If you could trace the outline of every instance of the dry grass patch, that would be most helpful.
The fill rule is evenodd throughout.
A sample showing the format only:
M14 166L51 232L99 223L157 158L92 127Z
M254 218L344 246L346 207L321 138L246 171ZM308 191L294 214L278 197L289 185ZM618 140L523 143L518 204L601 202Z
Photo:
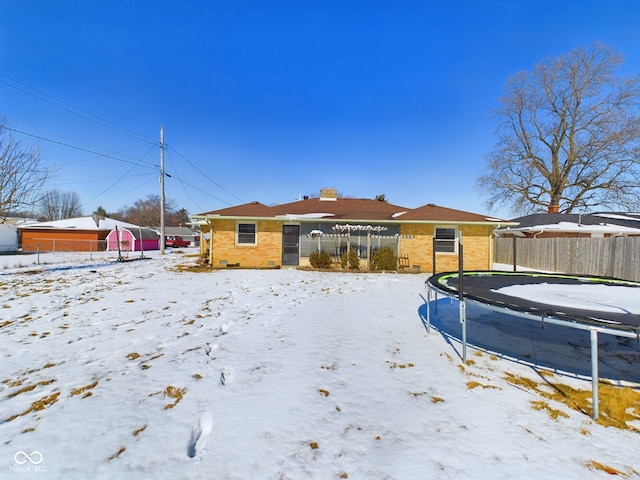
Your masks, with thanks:
M599 416L597 423L607 426L634 431L640 433L639 429L630 422L640 421L640 391L629 387L618 387L606 382L599 382ZM506 378L509 383L528 389L547 399L562 403L574 410L590 416L593 414L592 395L592 390L581 390L562 383L552 383L549 378L553 375L549 372L540 374L547 378L545 383L540 384L530 379L512 374L507 371ZM537 410L547 410L554 419L560 416L544 402L532 402Z
M126 451L126 447L125 446L121 446L117 452L109 457L108 460L112 460L119 457L120 455Z
M9 388L11 388L19 386L23 384L23 380L21 379L14 380L10 379L3 379L1 383L8 385Z
M410 368L416 366L412 363L403 364L399 364L395 362L391 362L388 360L384 361L388 364L389 364L389 368L393 370L397 368L401 369Z
M444 399L440 397L434 396L430 396L430 400L432 404L440 403L444 402ZM418 397L424 395L429 395L429 393L427 392L413 392L409 391L408 393L414 397Z
M507 371L505 376L507 381L512 384L518 386L524 387L531 390L538 390L538 383L532 380L525 377L515 375Z
M540 410L538 411L544 410L548 413L551 418L555 420L561 416L567 418L570 416L560 410L552 408L547 402L541 401L531 401L532 407L536 410Z
M92 395L92 393L87 391L96 387L99 383L97 379L92 382L92 383L77 389L72 389L71 394L71 396L82 395L81 399L82 398L85 398Z
M482 389L488 389L486 388L494 389L498 389L500 388L492 385L485 385L480 383L476 381L471 381L466 383L466 385L469 390L474 389L478 387L482 387Z
M141 427L133 431L133 435L136 436L137 436L147 428L147 426L146 424Z
M186 392L186 388L181 389L173 386L168 386L163 393L165 397L171 398L175 400L174 403L167 404L164 408L166 410L171 409L177 405L181 401L183 397Z
M14 415L8 418L7 417L7 421L14 421L17 417L26 415L32 412L43 410L57 402L60 394L59 391L44 397L32 403L30 407L22 413Z
M624 472L616 469L612 467L605 465L595 461L591 461L584 465L590 470L599 470L604 472L610 475L618 475L627 478L633 475L635 476L639 473L635 470L631 468L629 472Z
M9 394L7 398L12 398L23 393L34 390L37 386L41 385L42 386L48 385L56 381L56 379L52 379L50 380L44 380L24 387L16 391ZM18 384L22 384L22 381L18 381L21 382Z
M201 263L194 264L180 264L175 266L174 270L181 273L187 272L194 273L208 273L213 272L219 270L219 269L212 268L209 264Z

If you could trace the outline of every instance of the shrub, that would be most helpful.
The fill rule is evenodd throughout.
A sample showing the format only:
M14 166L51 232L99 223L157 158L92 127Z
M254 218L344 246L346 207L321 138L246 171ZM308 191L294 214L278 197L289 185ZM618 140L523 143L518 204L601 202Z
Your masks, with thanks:
M314 252L310 254L309 259L310 265L314 268L324 269L331 268L333 262L331 256L328 252L323 251L321 252Z
M371 260L371 270L395 270L397 267L397 257L394 252L392 248L387 246L376 250L373 254Z
M200 255L196 262L199 265L208 264L209 262L209 251L208 249Z
M348 267L350 269L359 269L359 265L360 261L358 256L355 250L351 249L350 251L343 254L341 258L341 265L343 269Z

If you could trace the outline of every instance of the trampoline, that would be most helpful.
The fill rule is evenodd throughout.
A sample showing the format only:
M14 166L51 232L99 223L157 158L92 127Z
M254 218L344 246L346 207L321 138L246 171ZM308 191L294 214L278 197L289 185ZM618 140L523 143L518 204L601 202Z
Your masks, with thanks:
M591 349L593 404L593 418L598 419L598 389L598 333L635 338L640 342L640 283L605 277L573 275L533 272L476 271L442 272L429 277L425 283L428 294L426 328L430 330L431 294L435 292L436 310L438 293L459 300L460 306L460 322L462 326L463 359L466 363L466 304L470 303L517 317L521 317L589 331L591 335Z

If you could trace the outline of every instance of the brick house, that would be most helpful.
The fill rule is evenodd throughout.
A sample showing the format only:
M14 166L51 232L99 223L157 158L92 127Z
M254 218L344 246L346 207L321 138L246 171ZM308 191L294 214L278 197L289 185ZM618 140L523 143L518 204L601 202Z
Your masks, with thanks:
M577 214L545 213L533 214L513 219L517 226L513 227L501 228L495 232L496 236L507 238L513 237L526 238L600 238L630 236L640 236L640 213L629 213L601 212L603 213Z
M232 265L251 268L271 268L309 265L309 255L316 251L327 251L336 258L349 249L355 249L365 267L373 250L386 246L393 248L404 266L414 271L430 272L433 268L434 246L437 271L456 270L458 263L458 236L461 235L464 247L465 269L491 269L493 262L493 233L497 228L516 224L486 216L429 204L415 209L411 209L372 199L338 198L335 189L322 189L319 198L307 198L294 202L270 207L258 202L253 202L192 216L201 228L200 250L202 255L207 255L211 266L221 269Z

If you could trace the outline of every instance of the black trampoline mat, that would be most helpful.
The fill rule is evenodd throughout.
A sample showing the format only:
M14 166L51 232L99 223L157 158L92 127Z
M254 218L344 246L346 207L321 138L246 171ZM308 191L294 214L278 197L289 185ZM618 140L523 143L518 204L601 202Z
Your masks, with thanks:
M528 272L480 271L464 271L462 287L464 298L495 306L542 317L553 317L585 324L623 330L640 332L640 315L628 312L622 304L617 310L593 308L597 303L597 292L593 297L593 302L585 301L582 307L571 305L561 305L528 298L526 294L516 296L500 292L500 290L514 290L506 287L533 285L557 286L558 290L569 287L576 288L599 285L617 287L628 289L629 298L637 299L640 294L640 283L605 277ZM444 272L431 277L427 280L433 287L448 295L455 296L459 295L459 272ZM521 292L526 292L526 289L517 289Z

